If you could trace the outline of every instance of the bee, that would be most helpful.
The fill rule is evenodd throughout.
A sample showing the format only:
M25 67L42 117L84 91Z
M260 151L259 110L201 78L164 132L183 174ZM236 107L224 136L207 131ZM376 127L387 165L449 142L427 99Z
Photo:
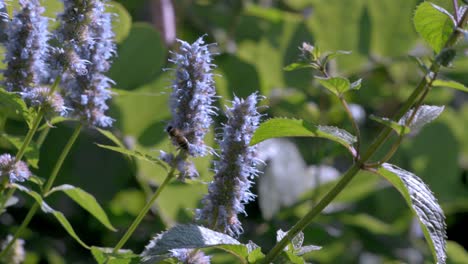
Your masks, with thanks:
M182 149L188 152L189 142L180 130L174 127L169 125L168 127L167 125L166 131L174 142L178 145L180 149Z

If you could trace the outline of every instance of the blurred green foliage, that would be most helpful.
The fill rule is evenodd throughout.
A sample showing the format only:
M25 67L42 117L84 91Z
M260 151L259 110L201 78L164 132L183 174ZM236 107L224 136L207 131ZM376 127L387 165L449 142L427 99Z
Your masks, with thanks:
M391 116L416 85L423 74L408 54L420 57L425 61L432 53L413 29L412 19L418 0L277 0L273 1L223 0L174 0L177 20L177 37L191 42L206 33L208 42L216 42L216 86L221 98L218 107L222 108L233 95L245 96L257 90L267 97L264 104L269 106L265 113L270 117L297 117L315 124L333 125L352 130L339 104L314 78L310 68L287 73L283 68L297 59L301 42L309 42L325 50L350 50L353 54L337 58L331 65L330 71L354 79L363 78L360 91L345 95L349 101L359 105L369 114ZM308 254L307 259L315 263L356 263L367 260L373 263L393 263L396 259L412 263L430 262L430 255L403 199L384 180L363 172L313 224L305 230L305 244L321 245L322 249ZM169 49L154 26L148 22L152 14L149 1L120 1L110 7L118 16L115 24L119 51L109 75L116 82L111 114L117 121L111 130L128 148L159 156L159 150L175 150L163 129L170 116L168 101L172 76L167 61ZM116 243L166 173L162 167L97 147L95 143L113 145L111 141L94 130L86 130L73 148L57 180L57 184L72 184L94 195L110 217L110 222L119 230L113 234L70 199L55 195L50 202L54 208L63 212L86 245L111 246ZM466 229L468 218L468 95L460 91L438 87L433 89L426 103L447 106L440 118L423 129L417 137L407 139L391 162L416 174L426 182L439 200L447 216L449 263L468 263ZM173 183L165 189L156 205L126 246L138 254L152 236L176 223L187 223L192 220L194 209L198 207L213 174L209 157L195 160L203 180L186 183ZM34 219L25 238L29 264L41 260L50 263L92 263L91 254L77 244L48 215L38 214ZM280 211L270 220L263 219L257 202L247 205L248 217L243 218L245 233L239 241L252 240L266 250L274 245L276 229L289 229L333 183L328 183L307 191L291 206ZM294 139L308 165L327 164L343 172L352 161L343 148L321 139ZM34 174L46 178L72 130L73 123L60 123L52 130L41 148L39 167ZM440 77L468 84L468 61L466 40L457 45L457 55L453 67L444 69ZM20 205L8 209L9 217L0 218L2 224L19 224L33 201L22 195ZM382 125L367 119L361 124L364 149L370 143ZM17 136L24 135L27 127L10 115L1 132ZM58 0L45 0L45 7L51 17L61 9ZM215 250L209 250L216 253L213 263L234 263L232 257ZM433 1L451 10L450 1ZM13 149L15 144L2 142L1 147ZM214 131L207 140L210 145L213 141ZM6 235L6 230L0 230L0 236ZM218 124L224 120L219 116Z

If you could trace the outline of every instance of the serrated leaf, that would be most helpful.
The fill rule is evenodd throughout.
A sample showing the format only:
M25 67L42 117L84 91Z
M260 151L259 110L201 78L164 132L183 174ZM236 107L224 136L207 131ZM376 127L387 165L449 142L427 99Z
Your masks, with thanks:
M35 142L30 142L30 143L26 148L24 153L24 157L25 157L29 165L34 168L38 168L39 156L39 149ZM5 134L0 135L11 144L18 150L22 147L24 141L24 137L9 135Z
M93 195L92 195L85 191L72 185L65 184L53 188L45 195L46 197L55 192L60 191L64 193L92 215L100 222L106 227L110 230L117 231L110 222L108 217Z
M111 264L122 264L139 263L135 261L140 257L138 255L134 254L131 250L121 249L116 253L112 253L113 249L114 248L105 248L92 246L91 248L91 252L94 258L97 262L98 264L102 264L106 263Z
M347 78L339 77L334 77L326 78L316 77L320 84L334 94L338 96L342 95L342 94L351 89L351 85L349 80Z
M419 221L425 237L435 261L438 263L445 263L446 257L446 229L445 218L442 209L438 203L432 192L426 184L418 177L412 173L404 170L392 164L384 163L381 168L378 169L379 174L385 177L402 195L407 203L415 214Z
M370 119L374 120L375 121L391 128L399 135L405 135L412 131L411 130L408 126L407 126L394 121L388 118L383 117L379 117L372 115L370 115Z
M429 123L436 119L444 110L444 106L437 106L421 105L409 125L409 127L413 133L417 133L424 125ZM405 125L413 113L415 109L411 109L397 122L401 125Z
M148 154L135 150L130 150L122 147L97 144L97 146L117 152L131 156L136 158L139 159L150 162L150 163L157 164L163 167L164 168L166 168L166 165L158 158L152 156Z
M254 145L271 138L290 137L314 137L325 138L336 142L344 146L349 149L352 149L352 144L356 142L356 138L345 130L329 126L318 126L308 123L303 120L298 119L276 118L272 118L262 123L255 132L250 144Z
M23 118L31 129L32 124L33 116L30 110L25 103L18 94L8 92L0 88L0 112L7 117L16 118Z
M192 249L197 248L216 247L230 252L234 252L237 256L241 255L242 258L246 258L248 253L247 246L243 245L235 239L225 234L221 233L196 225L178 225L158 235L150 241L143 252L141 253L142 261L150 263L159 256L166 254L172 249L179 249L183 248Z
M464 92L468 92L468 87L458 82L451 80L436 80L432 82L432 86L435 87L446 87L456 89Z
M442 49L452 33L454 29L455 25L453 18L447 11L442 8L435 5L429 2L423 2L417 7L414 18L414 23L416 30L421 36L431 47L438 54Z
M303 62L295 62L288 65L283 68L286 71L293 71L298 69L307 68L313 68L313 66L311 64Z
M40 194L31 190L24 186L17 184L13 184L17 189L29 195L41 206L41 210L46 213L51 214L55 217L64 228L70 236L74 238L77 242L85 248L90 250L90 247L83 242L76 233L71 225L64 215L60 212L55 210L46 203L42 198Z

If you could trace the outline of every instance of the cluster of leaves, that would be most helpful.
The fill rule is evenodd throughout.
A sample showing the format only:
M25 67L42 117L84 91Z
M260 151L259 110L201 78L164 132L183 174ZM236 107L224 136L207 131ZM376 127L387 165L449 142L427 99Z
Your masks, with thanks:
M436 54L443 54L435 59L417 58L422 74L416 71L412 60L399 58L417 41L409 23L416 1L354 1L346 6L338 1L281 1L284 8L263 8L254 4L236 6L230 1L214 1L210 5L175 1L183 19L190 21L195 28L181 28L181 36L189 38L202 31L214 36L224 54L215 60L219 65L218 93L229 99L233 93L243 97L258 88L269 97L270 115L286 117L269 119L260 126L252 141L252 145L274 138L296 136L303 147L299 149L308 161L316 164L339 163L343 150L319 140L315 143L303 138L323 138L343 146L358 161L360 150L369 146L365 139L375 137L376 124L367 124L360 137L335 126L342 125L347 115L339 111L340 99L351 100L380 115L390 115L397 104L407 97L420 76L428 76L431 87L446 87L465 92L467 58L449 56L452 51L442 52L456 25L456 19L450 14L448 5L439 0L440 7L428 2L418 5L413 19L416 30ZM263 261L276 233L278 243L286 236L275 221L269 222L266 231L259 227L247 229L245 237L255 237L255 243L244 243L220 233L196 225L178 225L158 235L140 256L127 249L113 255L112 248L89 246L117 239L91 223L88 227L96 231L96 236L74 231L79 222L94 222L84 216L62 213L71 204L49 194L62 192L110 230L115 230L111 222L124 230L151 194L154 183L161 184L167 169L155 156L153 149L166 149L171 145L162 128L169 117L167 85L168 74L161 71L166 60L167 51L160 36L151 25L141 22L132 23L130 14L124 9L135 10L141 1L122 1L123 6L113 1L110 7L118 16L115 27L119 44L118 57L110 73L117 84L113 115L117 121L116 130L83 135L79 147L68 160L79 159L79 166L69 160L60 182L72 183L59 185L43 196L39 195L44 179L32 177L33 186L15 186L40 203L42 211L52 214L72 237L91 252L97 263L105 263L110 255L116 263L165 261L169 263L177 261L167 259L169 250L180 248L201 249L214 255L213 263L233 262L256 263ZM385 162L360 173L334 201L337 209L325 212L312 227L294 235L274 263L301 263L312 260L324 263L354 261L363 255L347 245L357 241L360 245L359 252L371 252L387 259L399 258L397 246L420 247L401 234L410 228L411 216L396 202L404 200L420 223L434 260L443 263L446 255L445 230L442 207L449 218L460 212L466 212L467 192L457 181L461 171L456 157L468 157L468 143L464 131L468 119L468 107L465 103L453 108L457 101L453 91L435 88L427 97L430 104L452 104L447 107L442 117L411 141L401 143L402 151L395 154L394 161L412 169L415 174ZM153 208L154 216L140 227L142 236L135 238L127 247L138 248L147 243L148 236L178 222L188 223L192 213L185 208L196 208L200 199L206 192L206 185L199 182L169 185ZM18 132L22 120L30 127L35 114L16 95L2 91L0 95L0 112L2 116L2 148L19 148L23 139ZM394 131L398 138L415 134L442 113L443 107L422 105L417 109L396 120L375 116L371 118ZM28 164L37 170L37 175L47 175L48 167L54 160L57 142L63 142L69 128L60 124L43 145L31 144L25 154ZM275 218L291 225L309 210L310 202L329 190L336 178L326 184L316 184L306 190L302 189L292 203L279 200L279 206L290 205L288 209L273 212ZM296 54L300 42L314 38L320 47L352 50L325 53L313 45L301 46L308 56L283 68ZM210 158L201 158L195 161L203 180L210 180ZM466 253L454 241L447 244L449 258L466 260ZM432 79L430 62L446 65L453 59L454 68L442 69L443 78ZM351 79L335 75L313 78L318 82L310 83L310 73L336 73L338 64ZM50 262L61 257L53 248L38 250ZM385 178L404 198L399 200L390 189L372 173ZM264 215L273 201L265 201L259 187L260 209ZM49 15L60 9L57 1L47 0L46 5ZM312 5L315 11L312 18L304 20L300 12L306 12ZM409 22L400 28L388 27L389 21L401 23L403 17ZM110 221L95 198L111 209ZM253 226L259 217L252 211L246 223ZM284 186L281 182L266 182L272 175L266 173L264 185ZM305 168L295 184L307 181ZM99 156L104 156L101 166L91 165ZM323 247L303 246L304 239L309 242ZM81 249L77 248L76 253L68 256L79 259ZM107 142L98 145L103 150L95 149L94 141ZM370 67L364 67L368 56L372 58ZM439 197L440 205L424 181ZM116 151L126 155L115 155L106 150ZM50 122L56 125L64 120L57 119ZM330 93L325 93L317 87L324 87ZM46 232L37 229L38 237ZM234 51L229 49L233 44L238 45ZM343 223L344 227L336 227L337 222ZM39 257L30 252L29 258ZM227 13L220 17L219 10Z

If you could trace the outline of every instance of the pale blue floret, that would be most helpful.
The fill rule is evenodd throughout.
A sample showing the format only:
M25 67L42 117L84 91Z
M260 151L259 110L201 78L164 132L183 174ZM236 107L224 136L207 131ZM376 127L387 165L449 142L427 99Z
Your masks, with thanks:
M168 60L176 65L175 72L175 79L172 85L173 91L171 95L170 104L172 119L168 125L179 130L189 142L188 147L189 156L204 156L212 150L204 144L204 138L210 127L213 122L212 117L215 113L216 108L213 105L216 97L212 70L214 66L212 63L212 55L209 49L209 45L205 45L202 36L192 44L179 40L180 48L178 53L173 53L172 59Z
M255 93L244 99L235 98L232 107L227 109L226 113L228 120L223 126L223 130L222 137L218 141L221 151L219 160L214 163L215 176L208 189L208 195L202 200L203 208L196 211L196 218L217 230L232 236L237 236L243 232L241 224L237 216L240 212L245 214L244 205L250 201L254 200L255 196L249 191L252 183L252 179L258 174L257 165L261 162L256 156L256 146L249 146L253 135L259 124L261 115L257 111L257 104L259 96Z
M4 71L4 79L3 83L7 91L18 92L27 92L33 89L47 77L49 71L45 61L48 55L48 45L49 33L47 29L48 25L48 18L41 16L45 9L40 5L39 0L20 0L21 11L15 13L12 20L8 24L6 30L6 35L8 40L5 44L6 49L5 60L7 67Z
M63 0L65 9L59 17L61 24L56 34L58 40L63 46L55 49L55 55L59 60L56 70L57 74L64 71L62 82L66 103L71 107L70 116L79 118L89 125L101 127L107 127L112 125L113 119L104 114L108 107L106 101L112 97L110 89L114 82L103 74L110 69L111 59L115 53L114 34L112 30L112 14L105 12L105 1L91 0Z
M5 153L5 154L0 155L0 177L5 176L9 177L9 181L12 183L17 182L22 182L26 180L31 176L31 172L30 172L26 163L22 161L18 161L17 163L15 157L9 154Z

